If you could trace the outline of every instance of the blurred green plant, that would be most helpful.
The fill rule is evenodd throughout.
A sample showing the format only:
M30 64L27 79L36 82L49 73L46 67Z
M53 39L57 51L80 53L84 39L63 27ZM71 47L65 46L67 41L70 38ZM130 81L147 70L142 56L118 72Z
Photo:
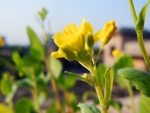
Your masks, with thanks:
M112 50L112 54L115 58L116 57L117 60L113 66L113 71L114 69L113 73L114 71L115 80L120 87L127 89L130 97L131 103L131 108L130 106L132 113L136 112L135 111L134 104L134 96L131 83L129 82L125 79L118 75L117 71L120 69L128 67L133 68L133 58L129 56L126 55L118 50L114 50L113 52Z
M9 75L9 73L4 73L2 78L0 82L1 89L1 93L5 96L5 101L4 99L5 103L6 104L2 104L1 102L1 106L3 110L1 111L8 113L8 112L12 112L13 113L13 106L14 108L13 98L15 94L18 87L18 86L14 81L14 79L12 75Z
M140 70L135 69L131 68L123 68L118 70L118 74L122 76L121 77L125 78L132 84L143 94L139 103L139 113L145 113L150 111L149 109L146 109L146 104L149 100L150 95L149 93L150 79L150 75L147 73ZM150 3L150 0L144 5L140 12L138 16L137 16L133 1L134 0L128 0L130 8L134 22L135 26L135 30L137 35L137 39L142 53L143 57L148 68L149 71L150 69L150 62L149 57L144 44L143 35L144 26L146 17L147 10ZM148 97L145 97L146 96Z

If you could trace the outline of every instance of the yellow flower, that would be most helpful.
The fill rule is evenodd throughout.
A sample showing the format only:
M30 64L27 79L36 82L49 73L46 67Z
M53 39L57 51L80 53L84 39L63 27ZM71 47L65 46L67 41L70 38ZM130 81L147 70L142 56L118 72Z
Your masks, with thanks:
M107 44L110 40L114 34L117 28L115 24L115 21L114 20L110 20L112 21L107 22L104 26L102 30L98 31L94 36L95 38L95 42L97 42L97 41L101 40L103 46Z
M93 28L91 24L85 21L85 19L83 19L80 29L76 24L70 24L64 28L63 32L56 33L53 37L55 43L59 48L60 49L56 52L52 52L51 55L52 56L56 58L66 57L64 58L71 60L72 60L76 58L77 54L78 53L82 51L83 49L84 51L85 43L85 38L86 38L88 34L93 34Z
M5 43L2 37L0 37L0 47L2 47L6 44Z
M12 111L9 107L4 104L0 103L0 113L12 113Z
M112 55L117 58L121 56L122 53L118 50L116 49L112 51Z

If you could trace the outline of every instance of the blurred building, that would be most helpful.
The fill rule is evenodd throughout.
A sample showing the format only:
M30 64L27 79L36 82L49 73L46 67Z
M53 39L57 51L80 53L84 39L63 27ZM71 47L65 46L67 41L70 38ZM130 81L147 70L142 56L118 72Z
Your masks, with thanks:
M142 70L147 70L145 63L143 59L142 54L140 48L138 44L136 33L134 29L132 28L122 28L118 30L110 41L109 44L107 44L104 48L103 55L103 59L104 63L108 65L112 65L116 60L112 55L112 51L115 49L117 49L126 54L133 57L134 59L134 64L135 68L138 68ZM144 42L149 56L150 54L150 32L146 30L145 29L143 33L144 37Z

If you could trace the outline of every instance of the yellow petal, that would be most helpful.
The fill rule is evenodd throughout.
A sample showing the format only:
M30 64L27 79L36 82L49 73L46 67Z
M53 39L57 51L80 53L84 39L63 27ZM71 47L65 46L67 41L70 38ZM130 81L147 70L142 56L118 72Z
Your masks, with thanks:
M60 58L65 57L59 52L53 52L52 51L51 56L55 58Z
M79 30L78 26L75 24L70 24L64 28L63 32L66 34L73 34Z
M99 30L94 36L94 43L97 43L101 38L102 30Z
M93 30L94 31L92 26L88 21L87 23L85 19L83 19L82 22L80 29L81 27L81 31L85 37L86 37L86 36L88 33L93 34Z
M79 52L82 50L83 50L83 49L85 45L85 39L83 35L79 33L80 34L76 34L70 43L68 43L68 45L71 49L72 47L72 50Z
M70 40L70 39L67 35L63 35L65 34L58 32L60 33L56 33L52 38L53 38L55 43L58 47L68 44L66 43L71 43L69 42Z

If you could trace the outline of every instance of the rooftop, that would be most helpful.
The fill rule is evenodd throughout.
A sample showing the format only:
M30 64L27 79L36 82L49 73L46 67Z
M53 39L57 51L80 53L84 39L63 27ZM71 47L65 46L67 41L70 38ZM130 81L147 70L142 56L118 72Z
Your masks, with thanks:
M122 37L131 37L136 38L136 36L137 38L136 33L134 28L130 28L124 27L125 28L121 28L116 31L116 34L120 34L124 36ZM150 39L150 31L146 30L144 30L143 33L144 39Z

